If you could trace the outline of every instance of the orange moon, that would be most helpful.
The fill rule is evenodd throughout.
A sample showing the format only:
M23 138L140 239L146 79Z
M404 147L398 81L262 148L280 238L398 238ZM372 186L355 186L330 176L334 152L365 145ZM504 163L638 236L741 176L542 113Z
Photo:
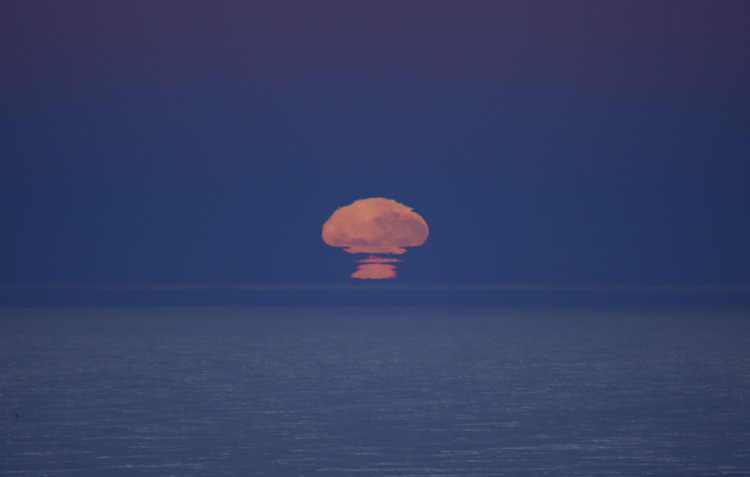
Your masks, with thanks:
M425 242L429 234L428 226L424 219L411 208L393 200L382 198L371 198L356 201L348 206L338 208L323 226L322 237L325 243L331 246L344 248L346 252L353 254L361 253L372 254L404 254L407 247L420 246ZM358 279L387 279L396 277L396 266L390 263L401 261L393 258L384 258L371 255L365 259L356 261L361 264L351 276Z
M356 201L350 205L338 209L325 223L323 227L322 238L326 244L336 247L343 247L349 253L404 254L407 247L423 245L429 234L429 229L424 219L411 208L393 200L382 198L371 198Z

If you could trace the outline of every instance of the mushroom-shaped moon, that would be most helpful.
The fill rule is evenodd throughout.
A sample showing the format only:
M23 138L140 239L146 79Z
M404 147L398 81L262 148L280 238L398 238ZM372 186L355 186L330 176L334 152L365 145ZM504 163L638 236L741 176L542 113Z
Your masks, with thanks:
M323 226L322 237L325 243L331 246L344 248L349 253L394 254L404 254L407 247L423 245L429 234L429 229L424 219L411 208L393 200L382 198L370 198L356 201L350 205L337 209Z

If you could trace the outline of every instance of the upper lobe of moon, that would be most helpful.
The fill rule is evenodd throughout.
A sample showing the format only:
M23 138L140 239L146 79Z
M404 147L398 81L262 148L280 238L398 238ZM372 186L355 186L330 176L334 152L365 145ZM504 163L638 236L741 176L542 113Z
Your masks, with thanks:
M322 235L324 242L335 247L344 247L348 253L400 254L407 252L405 247L422 245L430 232L424 219L410 208L393 200L382 198L371 198L357 201L347 206L337 209L324 225Z

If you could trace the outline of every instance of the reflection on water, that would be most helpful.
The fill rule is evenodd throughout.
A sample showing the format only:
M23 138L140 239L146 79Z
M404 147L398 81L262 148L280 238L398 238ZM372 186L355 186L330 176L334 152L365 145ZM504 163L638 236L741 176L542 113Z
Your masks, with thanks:
M400 262L401 260L393 258L385 258L374 255L371 255L364 259L355 261L360 264L355 272L351 276L352 278L363 279L389 279L397 277L396 266L391 264Z
M619 312L389 309L156 309L0 310L4 332L0 336L1 472L14 475L489 475L717 475L750 473L750 446L746 438L750 422L750 343L746 313Z
M389 264L370 263L359 265L354 273L350 274L352 278L363 279L386 279L395 278L396 276L395 266Z

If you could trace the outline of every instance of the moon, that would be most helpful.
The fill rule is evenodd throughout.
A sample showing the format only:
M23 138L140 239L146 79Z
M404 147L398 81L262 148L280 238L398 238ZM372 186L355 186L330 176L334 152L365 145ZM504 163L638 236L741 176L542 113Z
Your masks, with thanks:
M356 201L350 205L337 209L324 225L322 235L324 242L331 246L344 248L349 253L402 254L406 252L405 247L420 246L425 242L429 234L428 226L424 219L410 208L394 200L382 198L370 198Z
M396 266L389 263L400 261L396 259L377 257L376 254L397 255L406 253L406 247L422 246L429 235L429 229L424 219L411 208L394 200L382 198L361 199L336 210L324 224L322 234L323 241L330 246L342 248L350 254L366 253L372 255L364 260L357 260L361 264L351 276L358 279L387 279L396 277Z

